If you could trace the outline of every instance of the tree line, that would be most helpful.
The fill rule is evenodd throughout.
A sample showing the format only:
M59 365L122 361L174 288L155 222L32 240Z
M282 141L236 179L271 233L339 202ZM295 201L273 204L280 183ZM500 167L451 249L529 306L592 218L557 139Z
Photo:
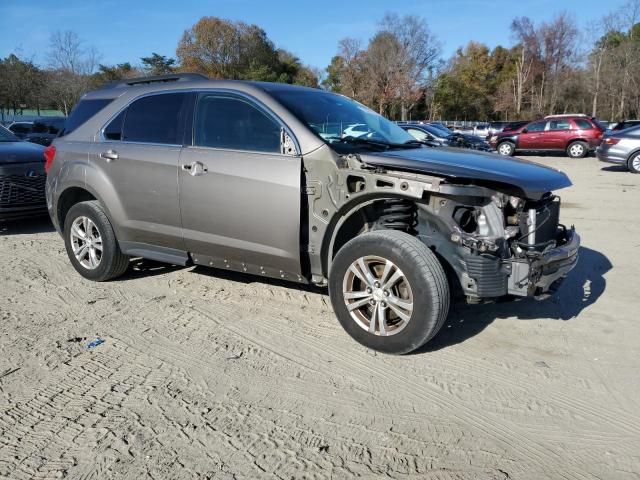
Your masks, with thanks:
M605 120L617 120L640 116L640 0L631 0L620 9L580 30L571 14L563 13L537 24L527 17L514 18L510 26L511 45L491 47L472 40L447 60L442 59L440 42L430 30L426 19L416 16L384 15L368 42L347 38L338 41L336 54L323 72L308 66L290 52L276 46L260 26L213 17L203 17L183 34L177 45L175 59L154 53L134 65L127 63L108 65L101 63L99 51L85 45L75 32L56 32L51 36L46 65L38 65L31 59L12 54L0 61L0 107L18 112L24 108L56 108L68 114L83 93L112 81L146 75L157 75L182 71L199 72L213 78L282 82L326 89L347 95L394 119L503 120L530 119L553 113L584 112Z

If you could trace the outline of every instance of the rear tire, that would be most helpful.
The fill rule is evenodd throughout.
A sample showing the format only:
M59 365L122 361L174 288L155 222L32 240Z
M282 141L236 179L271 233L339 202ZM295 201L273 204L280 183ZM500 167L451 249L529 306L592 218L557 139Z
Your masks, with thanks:
M497 151L500 155L507 156L513 156L515 153L515 145L511 142L506 141L501 143L497 146Z
M386 353L405 354L417 349L435 336L446 320L449 308L450 293L446 275L442 266L431 250L418 239L404 232L384 230L366 233L353 238L340 249L334 260L329 277L329 293L336 316L347 333L365 347Z
M637 153L632 154L629 159L627 163L627 166L630 172L636 174L640 174L640 152L635 152Z
M63 235L64 235L66 251L73 266L79 274L88 279L100 282L109 280L122 275L127 269L129 265L129 257L123 254L120 249L112 226L101 205L96 201L87 201L78 203L71 207L65 218Z
M575 141L568 145L566 152L570 158L582 158L586 156L588 152L588 146L585 142L579 141Z

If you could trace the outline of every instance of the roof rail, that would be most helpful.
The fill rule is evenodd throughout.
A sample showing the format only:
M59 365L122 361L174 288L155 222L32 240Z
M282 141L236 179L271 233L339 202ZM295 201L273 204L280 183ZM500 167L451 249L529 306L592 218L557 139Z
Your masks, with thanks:
M581 114L562 114L548 115L544 117L544 119L555 118L562 118L575 117L579 117L590 118L588 115L580 113Z
M181 73L177 74L171 74L136 78L120 80L108 84L105 88L128 87L126 86L142 85L156 83L163 83L183 81L206 80L210 80L207 76L197 73Z

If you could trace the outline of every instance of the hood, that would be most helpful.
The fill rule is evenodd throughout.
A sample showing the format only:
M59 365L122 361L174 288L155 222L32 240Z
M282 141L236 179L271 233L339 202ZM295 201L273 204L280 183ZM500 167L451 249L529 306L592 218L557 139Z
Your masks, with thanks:
M467 183L499 187L505 185L519 191L518 195L525 198L538 199L547 192L558 190L572 185L566 174L555 169L524 160L471 150L448 148L418 148L361 154L361 160L370 165L422 173L463 180Z
M44 162L44 147L33 143L22 141L16 142L0 142L0 164L26 163L37 162Z

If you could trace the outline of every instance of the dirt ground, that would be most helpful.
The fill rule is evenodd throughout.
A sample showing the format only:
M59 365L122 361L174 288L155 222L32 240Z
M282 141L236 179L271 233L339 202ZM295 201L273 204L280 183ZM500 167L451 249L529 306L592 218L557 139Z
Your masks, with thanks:
M70 266L61 240L46 220L0 224L0 478L144 479L217 478L221 479L382 477L424 479L639 479L640 475L640 309L637 274L640 270L640 176L587 159L533 158L568 172L575 186L562 192L562 222L576 225L584 241L579 264L556 296L544 302L527 301L478 306L455 305L441 334L419 353L402 357L377 354L356 344L345 334L334 317L326 292L219 271L138 262L123 280L100 284L84 281ZM98 337L105 342L91 349L86 346Z

